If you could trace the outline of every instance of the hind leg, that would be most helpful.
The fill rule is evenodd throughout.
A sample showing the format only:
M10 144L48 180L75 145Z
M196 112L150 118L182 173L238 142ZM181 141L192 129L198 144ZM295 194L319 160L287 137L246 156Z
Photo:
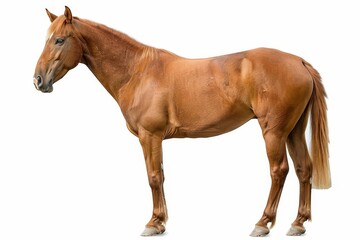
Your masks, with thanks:
M284 183L289 169L286 153L286 146L285 144L286 138L282 136L284 135L274 131L265 133L264 137L266 144L266 149L269 161L270 166L271 182L271 187L266 207L260 220L256 224L254 229L250 235L254 237L264 236L269 233L268 223L271 223L271 227L275 224L276 218L276 214Z
M300 192L298 213L296 218L287 234L291 236L301 235L306 232L303 223L308 220L311 220L311 189L312 163L308 151L306 143L305 134L306 126L307 122L307 118L304 114L299 120L295 127L290 134L288 138L287 144L290 155L293 161L295 170L299 181L300 187Z

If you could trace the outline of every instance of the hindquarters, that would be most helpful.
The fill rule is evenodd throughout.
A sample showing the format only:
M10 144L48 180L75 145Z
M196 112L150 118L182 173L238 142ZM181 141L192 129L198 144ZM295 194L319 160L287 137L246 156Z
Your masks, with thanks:
M264 137L268 134L274 134L285 139L295 126L307 107L311 98L314 86L312 77L304 66L303 61L300 57L272 49L260 48L248 52L247 57L252 63L253 67L252 80L252 90L251 105L262 129Z
M252 102L254 112L258 119L266 145L266 149L270 166L270 173L272 181L268 201L263 214L251 235L254 236L261 236L266 235L269 231L267 226L270 222L272 227L275 223L277 209L283 187L289 168L287 158L286 147L287 147L293 161L300 185L300 199L298 213L296 219L293 223L287 235L302 235L305 231L303 224L306 220L311 219L311 183L313 164L309 155L305 138L305 132L309 114L313 114L315 109L315 117L312 122L320 123L320 127L315 126L316 131L324 135L326 129L321 123L320 119L324 119L324 107L320 100L324 97L320 89L319 77L315 73L316 71L302 59L296 56L275 50L267 49L259 49L249 53L249 57L253 64L254 68L254 72L253 76L254 88ZM324 147L323 141L318 139L321 143L317 146Z

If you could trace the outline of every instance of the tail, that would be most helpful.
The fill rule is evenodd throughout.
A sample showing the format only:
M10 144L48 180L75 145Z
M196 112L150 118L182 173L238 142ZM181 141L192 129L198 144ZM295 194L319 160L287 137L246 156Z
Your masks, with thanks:
M312 180L312 184L313 188L326 189L331 187L331 178L329 160L329 152L328 148L329 140L328 132L327 115L326 93L323 84L322 85L320 74L307 62L303 59L303 64L307 69L312 77L314 82L313 92L310 100L311 110L311 156L313 164Z

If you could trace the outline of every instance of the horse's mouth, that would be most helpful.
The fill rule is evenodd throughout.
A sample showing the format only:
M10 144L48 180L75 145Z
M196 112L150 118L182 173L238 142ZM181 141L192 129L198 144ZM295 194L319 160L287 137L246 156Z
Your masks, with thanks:
M53 90L53 86L52 85L48 85L47 88L41 89L40 90L41 92L46 93L51 93Z
M35 78L34 77L34 82L33 82L36 89L44 93L49 93L53 91L53 80L51 80L46 84L39 84L39 80Z

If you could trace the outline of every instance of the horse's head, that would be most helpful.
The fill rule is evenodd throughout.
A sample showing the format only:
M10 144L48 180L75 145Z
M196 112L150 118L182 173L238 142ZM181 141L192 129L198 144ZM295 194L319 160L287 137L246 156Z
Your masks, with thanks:
M45 92L52 92L54 83L63 77L68 71L76 66L81 61L83 53L80 37L75 28L72 14L69 8L65 7L64 15L60 16L59 17L51 13L46 9L47 14L50 18L51 24L49 28L45 46L41 55L37 63L33 79L36 89Z

